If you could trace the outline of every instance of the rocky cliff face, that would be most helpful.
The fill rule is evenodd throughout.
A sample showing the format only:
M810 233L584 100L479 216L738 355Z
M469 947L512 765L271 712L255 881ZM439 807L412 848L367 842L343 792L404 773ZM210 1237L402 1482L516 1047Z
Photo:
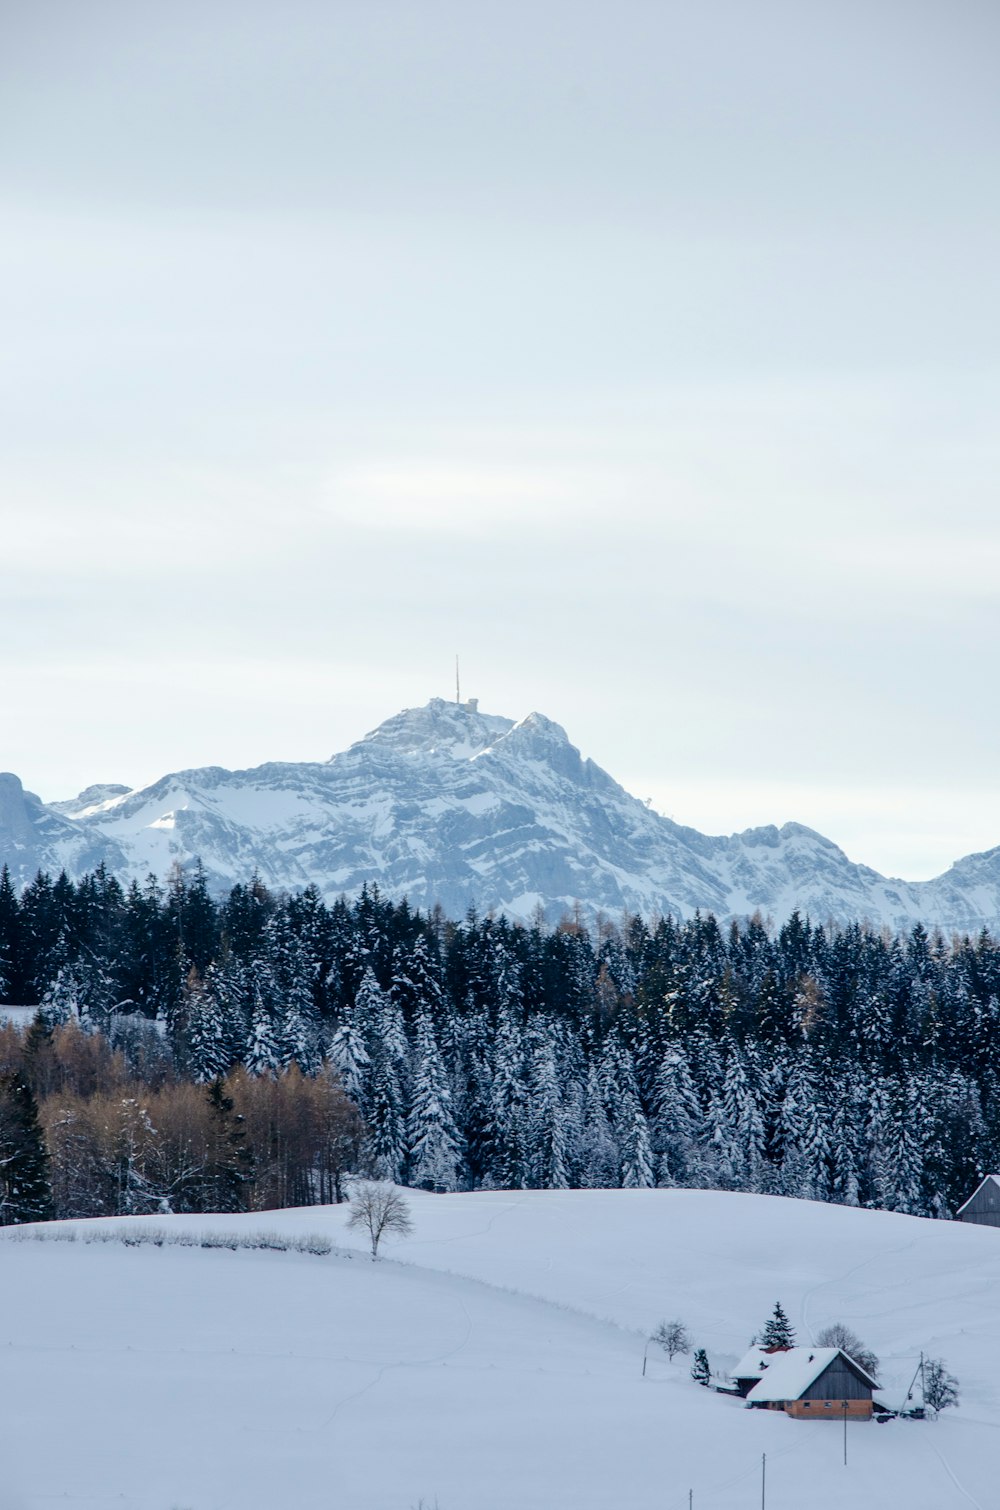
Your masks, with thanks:
M121 871L127 866L127 859L114 842L101 833L73 822L53 807L45 806L36 795L24 789L19 778L11 773L0 773L0 864L6 864L16 884L20 885L29 880L41 869L57 873L61 870L74 877L94 868L103 860L114 870Z
M213 767L176 773L134 793L115 786L92 787L72 801L45 807L12 776L0 776L0 856L20 884L41 868L78 876L102 860L124 881L201 860L213 885L226 886L257 871L268 885L296 890L314 881L328 898L357 891L366 881L425 910L439 901L448 915L461 916L471 906L529 920L542 908L550 922L579 905L588 916L627 912L690 914L698 907L723 917L760 911L780 921L797 908L817 921L861 919L904 929L916 921L962 931L1000 924L1000 849L962 859L943 876L922 884L893 881L850 861L834 843L796 823L714 838L676 824L647 808L577 750L559 726L537 712L518 722L479 713L476 707L434 699L425 707L403 711L327 763L275 763L236 773Z

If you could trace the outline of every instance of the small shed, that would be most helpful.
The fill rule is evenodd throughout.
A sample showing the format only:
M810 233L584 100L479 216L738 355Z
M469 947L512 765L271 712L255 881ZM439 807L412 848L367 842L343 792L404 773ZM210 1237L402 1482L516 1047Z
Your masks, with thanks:
M984 1226L1000 1227L1000 1174L987 1174L977 1189L956 1213L956 1220Z
M840 1348L794 1347L772 1356L764 1375L747 1394L747 1406L784 1411L797 1419L870 1419L872 1415L872 1395L877 1382Z

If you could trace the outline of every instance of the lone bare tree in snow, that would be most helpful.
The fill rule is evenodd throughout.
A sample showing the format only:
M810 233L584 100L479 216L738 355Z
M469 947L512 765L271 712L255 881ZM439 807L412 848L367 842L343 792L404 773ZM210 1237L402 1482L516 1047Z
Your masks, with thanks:
M351 1212L348 1227L363 1227L368 1233L372 1260L376 1261L380 1240L387 1231L404 1237L413 1230L409 1205L396 1187L386 1182L364 1181L355 1188L351 1204Z
M957 1378L948 1371L942 1359L926 1358L923 1364L923 1394L925 1403L938 1412L959 1403L959 1384Z
M668 1355L671 1362L676 1354L685 1354L691 1351L691 1340L684 1324L679 1320L661 1322L652 1335L651 1340L662 1347Z

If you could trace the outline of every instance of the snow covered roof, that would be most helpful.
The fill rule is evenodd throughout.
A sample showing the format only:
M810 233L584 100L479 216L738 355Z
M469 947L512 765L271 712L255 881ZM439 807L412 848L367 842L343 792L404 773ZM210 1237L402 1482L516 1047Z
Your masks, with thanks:
M956 1218L971 1205L985 1185L991 1181L1000 1187L1000 1174L987 1174L973 1193L964 1204L960 1207L956 1213Z
M799 1399L824 1371L841 1353L842 1349L831 1347L808 1347L802 1346L769 1355L771 1360L764 1376L750 1391L747 1397L748 1404L785 1401ZM865 1382L875 1388L875 1381L851 1359L846 1360Z
M764 1371L780 1353L770 1352L759 1346L752 1346L731 1372L732 1377L737 1380L760 1377Z

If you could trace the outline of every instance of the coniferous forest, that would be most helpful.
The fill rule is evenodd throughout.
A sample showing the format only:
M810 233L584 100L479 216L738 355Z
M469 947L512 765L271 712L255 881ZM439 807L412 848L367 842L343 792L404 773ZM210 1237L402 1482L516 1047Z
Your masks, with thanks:
M77 883L40 875L18 896L5 871L0 879L0 1000L39 1007L31 1025L0 1028L0 1223L122 1212L253 1209L340 1199L344 1175L359 1170L427 1189L691 1186L770 1193L948 1217L988 1169L1000 1167L1000 944L986 933L973 939L817 925L797 915L777 930L756 919L722 928L710 914L689 920L525 928L501 918L423 916L370 890L327 907L316 890L274 896L255 878L216 899L200 872L125 890L102 868Z

